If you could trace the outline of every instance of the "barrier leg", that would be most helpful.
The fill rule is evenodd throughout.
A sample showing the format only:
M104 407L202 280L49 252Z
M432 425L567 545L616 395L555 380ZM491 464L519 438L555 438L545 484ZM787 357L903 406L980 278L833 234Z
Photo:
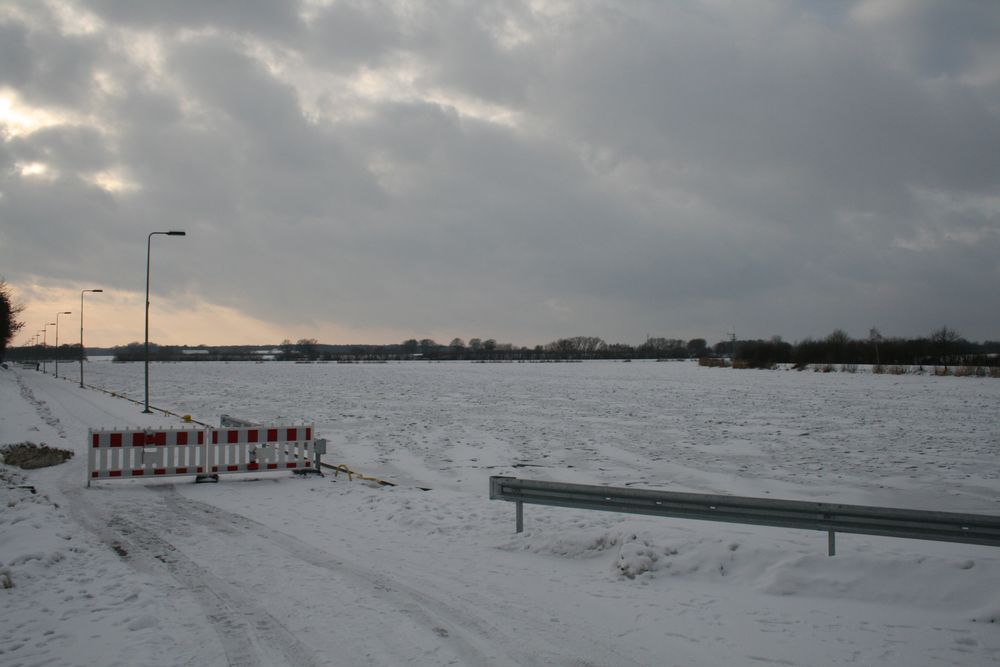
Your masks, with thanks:
M828 556L832 557L835 556L836 551L835 544L835 531L828 531Z
M519 533L523 532L523 502L519 501L515 501L516 509L516 532Z

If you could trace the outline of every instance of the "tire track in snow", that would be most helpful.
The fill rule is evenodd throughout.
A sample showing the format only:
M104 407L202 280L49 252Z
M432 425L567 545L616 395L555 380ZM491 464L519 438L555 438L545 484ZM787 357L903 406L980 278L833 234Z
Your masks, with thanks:
M230 533L229 540L234 538L233 532L255 536L277 547L294 559L342 578L346 576L351 585L361 584L367 589L363 593L420 626L427 634L443 641L462 665L496 665L501 664L522 665L545 664L529 654L507 655L498 647L495 629L476 617L471 609L457 607L434 594L404 583L398 579L357 564L353 564L287 534L279 532L251 519L208 504L185 498L171 486L165 497L169 515L188 517L216 532ZM390 642L392 637L378 637L379 641ZM445 664L443 656L438 655L433 658Z
M154 521L145 521L150 527L143 526L125 516L148 518L149 510L140 503L130 503L130 512L109 503L101 508L87 498L89 494L65 476L60 483L62 493L70 500L69 509L74 518L137 569L161 573L174 582L172 594L184 593L190 595L202 609L207 620L218 637L230 667L267 667L281 665L313 667L324 664L279 621L238 586L225 582L187 556L154 529L163 528ZM146 496L150 491L143 489L139 493ZM134 502L135 496L130 494L129 500Z
M320 664L310 650L301 642L276 618L257 604L239 588L222 581L179 551L175 546L152 531L117 515L108 524L121 538L131 558L137 548L147 557L159 561L183 587L194 593L219 637L231 667L251 667L276 665L275 658L283 658L284 663L293 666L316 666Z
M198 547L186 544L201 534L219 535L270 576L302 569L302 565L318 568L338 579L353 628L363 624L356 619L371 616L376 630L392 626L397 632L363 636L335 636L338 648L333 664L402 664L407 662L416 664L513 665L545 664L531 655L505 655L495 638L496 632L474 617L469 608L458 608L430 592L417 589L383 573L340 560L333 555L255 521L211 505L183 498L171 485L116 490L113 497L103 493L100 508L85 496L91 495L64 478L62 488L77 519L135 567L167 575L182 592L195 598L218 637L229 664L235 667L329 664L291 632L283 621L267 610L268 600L253 597L263 595L252 586L242 585L224 570L236 566L222 558L203 566L187 553ZM247 581L261 581L263 577L257 570L244 573ZM275 548L295 561L279 563L273 554ZM416 626L417 642L400 627ZM389 625L385 616L399 615L401 622ZM419 653L433 643L439 648ZM339 630L333 618L330 626Z

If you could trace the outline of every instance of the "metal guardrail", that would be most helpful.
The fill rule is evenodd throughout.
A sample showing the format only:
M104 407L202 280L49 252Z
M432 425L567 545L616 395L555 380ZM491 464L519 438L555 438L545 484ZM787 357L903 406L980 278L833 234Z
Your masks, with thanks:
M516 532L523 532L523 503L574 508L822 531L828 532L828 555L834 556L836 532L995 546L1000 546L1000 516L890 508L718 495L686 493L529 480L494 475L490 480L490 499L516 502Z

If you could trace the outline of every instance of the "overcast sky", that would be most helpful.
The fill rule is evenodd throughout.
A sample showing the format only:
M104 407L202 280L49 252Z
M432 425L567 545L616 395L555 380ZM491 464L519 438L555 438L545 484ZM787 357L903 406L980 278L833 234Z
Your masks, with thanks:
M151 340L176 344L265 343L307 337L330 343L398 342L408 338L490 338L526 346L581 334L636 345L648 335L721 341L734 327L739 338L820 338L840 327L859 339L875 326L888 336L923 336L945 324L971 340L1000 339L1000 4L994 0L817 2L721 0L597 2L575 1L365 2L266 0L0 0L0 273L27 307L21 344L62 311L59 342L79 341L80 289L105 289L86 296L86 343L106 346L142 339L147 234L182 229L187 237L152 237Z

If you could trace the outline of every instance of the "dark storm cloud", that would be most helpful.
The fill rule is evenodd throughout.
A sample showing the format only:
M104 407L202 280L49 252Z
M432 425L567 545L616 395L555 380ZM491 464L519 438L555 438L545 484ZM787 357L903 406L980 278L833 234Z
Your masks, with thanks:
M339 322L346 326L490 336L532 344L563 335L590 334L634 342L646 334L718 338L734 324L748 336L816 337L840 326L859 336L875 324L889 334L923 334L946 323L973 338L996 337L997 316L960 304L989 302L1000 270L1000 213L995 188L1000 176L1000 53L991 41L1000 11L988 5L773 3L751 9L739 3L590 3L549 10L509 2L412 6L400 3L172 3L93 0L85 3L103 22L96 32L64 35L51 17L0 16L3 83L33 106L76 110L80 118L5 140L0 155L4 241L42 253L46 242L31 221L68 231L59 243L89 247L88 258L71 268L36 260L53 277L94 279L150 229L183 227L191 234L158 274L164 287L184 288L270 321ZM109 192L95 185L95 173L115 173L133 186ZM129 39L155 41L155 57L132 57ZM19 171L29 161L49 166L47 178ZM4 262L27 274L26 261L4 249ZM99 245L80 233L83 227L105 236ZM98 73L116 85L94 86Z

